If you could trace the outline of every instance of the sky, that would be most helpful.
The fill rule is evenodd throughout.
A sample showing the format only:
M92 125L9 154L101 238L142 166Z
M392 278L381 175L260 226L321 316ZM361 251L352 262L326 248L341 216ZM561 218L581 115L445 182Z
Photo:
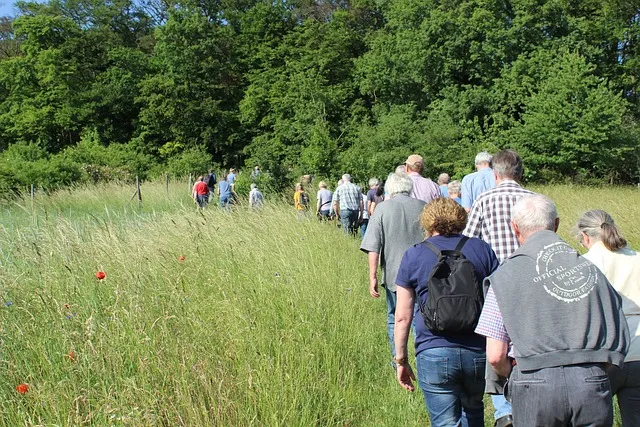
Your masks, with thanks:
M15 2L15 0L0 0L0 16L12 16L16 14L16 11L13 6Z

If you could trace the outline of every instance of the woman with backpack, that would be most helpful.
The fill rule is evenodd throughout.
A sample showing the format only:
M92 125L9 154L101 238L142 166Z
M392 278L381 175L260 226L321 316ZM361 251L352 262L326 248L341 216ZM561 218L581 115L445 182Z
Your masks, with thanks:
M395 316L395 335L397 378L400 386L413 392L415 376L408 360L407 341L414 314L414 300L421 309L416 311L415 331L416 366L419 380L432 426L467 425L471 427L484 427L484 409L483 400L485 381L485 338L474 333L484 299L482 285L484 278L490 275L498 266L498 261L494 252L488 244L477 238L468 238L460 234L466 225L467 214L463 207L450 198L437 198L426 205L420 219L428 237L425 241L410 248L404 254L397 276L397 302Z

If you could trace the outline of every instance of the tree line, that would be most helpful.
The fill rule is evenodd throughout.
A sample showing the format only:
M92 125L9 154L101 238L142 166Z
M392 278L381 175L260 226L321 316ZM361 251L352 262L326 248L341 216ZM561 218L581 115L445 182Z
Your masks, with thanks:
M425 157L425 174L434 176L443 171L458 178L472 170L475 153L513 147L523 155L526 180L542 182L553 181L631 183L640 181L640 7L635 0L169 0L51 0L45 3L19 1L17 16L0 19L0 192L31 183L47 187L84 181L203 171L212 164L228 167L258 164L279 182L308 173L331 178L347 171L363 182L369 176L384 176L413 151Z

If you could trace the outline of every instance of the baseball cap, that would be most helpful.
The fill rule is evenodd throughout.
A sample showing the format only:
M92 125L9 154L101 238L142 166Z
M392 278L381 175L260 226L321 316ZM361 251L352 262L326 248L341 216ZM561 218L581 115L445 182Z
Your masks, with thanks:
M422 156L415 154L413 154L409 156L405 162L405 164L411 166L415 166L419 164L424 164L424 161Z

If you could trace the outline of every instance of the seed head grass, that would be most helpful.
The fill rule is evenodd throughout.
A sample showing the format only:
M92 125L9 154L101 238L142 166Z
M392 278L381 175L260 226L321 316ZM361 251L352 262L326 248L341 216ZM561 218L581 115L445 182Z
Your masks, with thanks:
M4 386L0 388L0 425L87 425L354 426L429 425L421 392L407 393L396 384L386 334L386 306L383 298L375 300L369 296L366 256L358 250L360 241L345 235L333 223L321 223L310 217L301 217L279 197L270 198L263 209L251 212L242 204L227 212L214 206L198 211L192 203L186 183L171 183L168 193L163 183L147 183L142 186L143 203L139 210L131 186L83 187L25 200L19 200L3 210L0 245L0 373ZM556 200L562 220L560 234L577 247L570 228L584 210L599 207L609 210L634 248L640 243L638 225L632 211L640 201L640 193L633 189L596 189L560 186L534 188ZM25 394L16 391L19 384L29 384ZM486 425L492 425L491 410L487 409ZM96 271L106 273L100 281Z

